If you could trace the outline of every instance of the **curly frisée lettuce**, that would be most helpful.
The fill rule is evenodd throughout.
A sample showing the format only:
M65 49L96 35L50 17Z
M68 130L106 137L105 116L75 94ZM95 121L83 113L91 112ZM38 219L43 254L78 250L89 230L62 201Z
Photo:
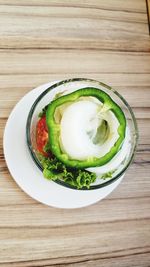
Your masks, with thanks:
M40 154L39 153L38 159L39 157L40 162L43 167L43 174L46 179L55 181L59 179L60 180L62 180L68 184L69 184L78 188L79 189L86 187L84 188L89 188L92 182L93 183L94 183L96 179L96 174L94 173L89 172L85 170L81 170L69 169L61 162L55 158L47 158Z

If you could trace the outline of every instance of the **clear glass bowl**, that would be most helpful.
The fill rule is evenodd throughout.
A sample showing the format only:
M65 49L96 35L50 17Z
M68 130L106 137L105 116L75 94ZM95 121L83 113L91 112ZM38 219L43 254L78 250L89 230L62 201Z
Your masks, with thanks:
M136 121L135 117L131 108L124 98L117 92L112 88L101 82L90 79L78 78L71 79L60 81L53 85L48 88L42 93L39 96L33 104L31 108L27 119L26 130L27 144L32 157L35 163L42 172L43 168L38 158L38 155L36 149L36 126L38 119L38 115L46 105L50 103L53 99L57 93L63 92L64 95L69 93L85 87L94 87L102 90L111 96L112 99L120 106L124 113L126 117L128 126L130 131L131 139L131 143L130 150L124 165L120 171L112 178L108 180L97 179L96 184L91 185L90 188L86 188L78 189L73 186L68 184L62 180L58 179L54 181L62 186L63 186L79 190L85 190L98 189L106 186L114 182L123 175L131 163L133 159L136 149L138 138L138 130Z

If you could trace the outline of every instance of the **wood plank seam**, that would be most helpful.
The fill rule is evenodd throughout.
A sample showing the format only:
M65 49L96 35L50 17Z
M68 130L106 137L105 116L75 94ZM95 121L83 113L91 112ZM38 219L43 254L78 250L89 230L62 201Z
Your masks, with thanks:
M150 0L146 0L147 16L148 20L149 36L150 34Z

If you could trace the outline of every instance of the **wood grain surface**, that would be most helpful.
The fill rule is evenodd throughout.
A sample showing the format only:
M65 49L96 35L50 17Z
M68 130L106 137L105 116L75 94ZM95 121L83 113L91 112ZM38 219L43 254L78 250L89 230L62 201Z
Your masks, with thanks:
M148 19L149 33L150 35L150 0L146 0L147 11Z
M28 267L35 266L102 267L150 267L150 262L150 42L146 4L145 0L107 0L75 0L57 0L0 0L0 266ZM71 77L87 77L99 80L116 88L127 100L134 110L138 123L140 136L137 154L122 183L113 193L104 200L87 208L74 210L62 210L48 207L36 202L28 196L16 185L8 171L4 158L2 145L4 128L8 117L15 104L28 92L40 84L55 80L65 79Z

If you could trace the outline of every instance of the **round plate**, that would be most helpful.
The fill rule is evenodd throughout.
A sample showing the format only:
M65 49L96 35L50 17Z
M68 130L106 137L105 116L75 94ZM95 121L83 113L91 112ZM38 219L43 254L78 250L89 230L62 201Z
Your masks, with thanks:
M113 183L105 187L95 190L84 191L80 190L76 190L64 187L52 181L47 180L43 177L42 173L35 164L32 159L28 150L26 139L26 123L28 114L31 107L33 103L36 99L43 91L56 82L52 82L43 85L31 91L22 98L17 104L14 108L10 115L5 128L4 135L4 153L8 168L11 174L16 182L21 188L25 192L33 198L42 203L46 204L50 206L61 208L78 208L87 206L96 202L104 198L117 187L123 177L120 178Z

